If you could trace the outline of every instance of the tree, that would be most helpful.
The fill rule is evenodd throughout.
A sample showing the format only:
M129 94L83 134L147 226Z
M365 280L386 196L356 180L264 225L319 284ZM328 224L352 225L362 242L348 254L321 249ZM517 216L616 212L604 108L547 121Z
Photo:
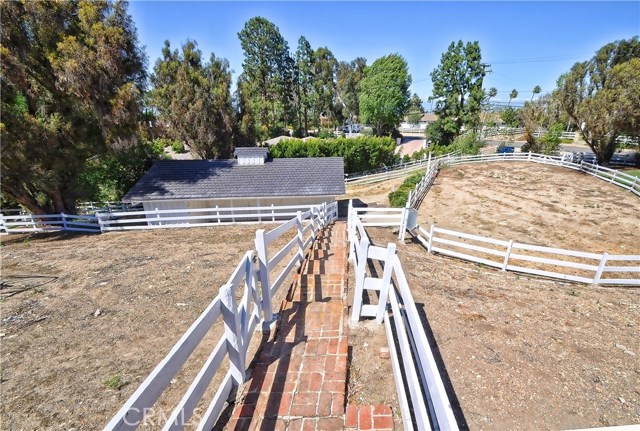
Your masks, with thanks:
M509 127L515 128L520 126L521 122L520 109L516 109L512 107L508 106L501 112L501 118L504 124L505 124Z
M231 74L228 61L212 54L208 63L202 64L202 54L195 41L187 41L182 47L182 53L177 50L171 51L169 41L165 41L162 53L162 58L157 60L151 80L154 88L151 94L151 102L157 109L161 120L167 127L169 136L188 145L195 156L205 159L227 158L231 155L233 147L234 112L232 106L230 89L231 83Z
M541 90L540 86L536 85L533 90L531 100L532 102L535 95L540 93L541 91Z
M640 83L637 78L640 73L640 42L637 36L629 40L622 40L607 44L598 50L592 59L588 61L575 63L569 72L560 76L554 95L560 106L578 126L583 139L592 150L600 163L607 163L613 155L618 145L616 139L623 134L638 134L638 117L640 110Z
M398 54L391 54L378 59L370 66L365 69L363 78L360 83L360 92L359 105L361 120L372 125L376 136L382 136L393 131L403 117L408 106L409 96L409 87L411 83L411 77L409 73L407 64L403 57Z
M417 125L420 121L422 117L424 111L423 102L417 94L418 93L414 93L409 101L409 105L407 119L408 122L413 125Z
M301 36L298 42L298 47L296 51L295 72L296 79L295 86L295 96L298 121L298 127L302 136L307 136L309 128L309 118L316 103L316 97L314 85L314 52L306 38Z
M518 91L515 89L513 89L510 94L509 99L508 106L510 106L511 101L516 98L518 97Z
M0 9L2 17L1 40L2 67L1 92L2 121L0 128L2 143L1 178L3 194L35 213L74 211L76 200L82 195L77 183L89 159L135 145L145 80L145 55L138 45L135 27L127 12L127 4L122 2L75 1L71 2L1 2Z
M340 122L341 118L342 105L337 105L336 94L336 75L338 63L332 52L327 47L320 47L314 53L313 69L314 79L314 86L316 98L316 105L315 109L318 114L322 113L333 122Z
M344 103L342 115L345 119L351 117L351 121L358 121L359 115L359 105L360 83L364 75L364 71L366 67L366 59L359 57L350 62L339 62L338 65L336 79L336 85L337 97Z
M292 119L293 111L293 70L294 62L289 53L288 44L274 24L261 17L254 17L247 21L238 35L244 55L243 68L243 78L245 94L250 101L254 117L256 129L261 139L281 133Z
M439 118L426 129L427 137L432 141L445 146L450 145L460 133L463 126L469 129L476 129L479 125L481 104L485 95L482 86L485 70L481 60L481 52L478 42L469 42L465 45L461 40L457 44L452 42L446 52L442 55L440 64L431 74L433 85L433 95L429 100L437 100L435 111Z

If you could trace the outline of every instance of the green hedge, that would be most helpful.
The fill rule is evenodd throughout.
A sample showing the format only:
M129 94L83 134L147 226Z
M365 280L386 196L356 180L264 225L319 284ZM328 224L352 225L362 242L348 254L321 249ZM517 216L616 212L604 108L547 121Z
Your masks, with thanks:
M311 139L305 142L300 139L285 139L270 148L270 155L274 158L334 157L343 157L344 161L345 171L348 174L370 170L393 165L399 162L399 158L395 153L396 143L391 137L379 137L361 136L356 138Z
M388 195L389 202L391 207L404 207L408 199L409 194L422 179L426 173L416 173L406 178L399 188Z

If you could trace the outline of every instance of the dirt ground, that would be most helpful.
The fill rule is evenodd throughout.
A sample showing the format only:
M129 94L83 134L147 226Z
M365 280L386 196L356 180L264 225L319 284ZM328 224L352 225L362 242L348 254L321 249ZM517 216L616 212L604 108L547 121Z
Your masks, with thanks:
M2 404L0 414L3 430L91 430L103 427L217 294L247 250L254 249L255 230L261 226L199 228L82 235L64 234L14 235L2 238L2 296L23 286L30 289L2 299L0 322L2 369ZM159 408L149 419L146 429L158 429L161 416L167 417L170 411L159 411L170 402L175 403L186 389L223 331L222 323L218 322L160 399ZM279 291L275 308L286 293L286 283ZM272 248L283 246L290 238L280 238ZM256 333L251 350L255 350L261 337ZM222 379L220 371L214 382Z
M589 175L562 168L529 163L497 163L461 165L442 169L434 184L419 208L419 224L428 230L432 222L441 227L506 240L514 239L519 242L595 253L626 254L640 254L640 200L630 192Z
M604 288L559 282L493 270L482 266L428 253L409 235L398 251L419 310L424 312L425 327L444 370L444 379L463 429L484 430L528 429L567 429L640 423L640 296L640 290L632 288ZM419 211L420 224L427 225L435 220L438 226L500 238L585 251L640 254L639 199L624 190L591 177L562 169L530 164L496 164L458 166L443 170ZM366 205L387 206L386 194L401 183L401 179L392 182L347 188L347 197L360 198ZM397 234L386 228L367 228L374 243L381 246L397 241ZM393 401L395 394L385 390L386 381L377 384L380 372L369 375L370 382L359 382L363 387L372 384L377 388L368 390ZM384 363L372 356L354 354L351 368L362 369ZM384 330L367 325L369 339L384 337ZM365 343L368 336L360 336L354 343Z

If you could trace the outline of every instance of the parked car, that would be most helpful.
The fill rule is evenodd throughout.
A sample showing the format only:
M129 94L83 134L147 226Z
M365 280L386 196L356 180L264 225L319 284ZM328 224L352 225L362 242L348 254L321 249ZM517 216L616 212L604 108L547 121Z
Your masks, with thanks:
M497 148L497 153L501 154L502 153L514 153L515 151L515 147L513 146L502 146L502 145Z
M345 133L359 133L361 132L361 128L359 124L353 124L351 125L347 125L343 126L342 131Z

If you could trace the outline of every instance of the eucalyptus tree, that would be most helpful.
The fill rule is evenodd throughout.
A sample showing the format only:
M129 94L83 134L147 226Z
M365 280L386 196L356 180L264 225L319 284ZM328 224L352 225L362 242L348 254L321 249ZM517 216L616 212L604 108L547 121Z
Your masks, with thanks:
M2 121L0 128L2 143L1 178L3 195L37 213L73 211L81 192L78 182L90 159L136 145L145 80L145 56L138 44L135 26L127 12L127 4L123 2L89 1L59 2L6 2L0 3L2 26L0 30L2 56L0 81Z
M606 44L588 61L575 63L570 70L559 78L554 97L573 122L577 124L583 139L596 155L599 162L608 162L618 146L616 139L623 134L640 135L640 72L640 42L637 36L627 40L622 40Z
M337 95L344 104L343 118L353 117L352 120L357 121L359 114L359 105L360 83L364 75L364 71L366 67L366 59L359 57L350 62L342 61L338 63L336 81L336 87Z

